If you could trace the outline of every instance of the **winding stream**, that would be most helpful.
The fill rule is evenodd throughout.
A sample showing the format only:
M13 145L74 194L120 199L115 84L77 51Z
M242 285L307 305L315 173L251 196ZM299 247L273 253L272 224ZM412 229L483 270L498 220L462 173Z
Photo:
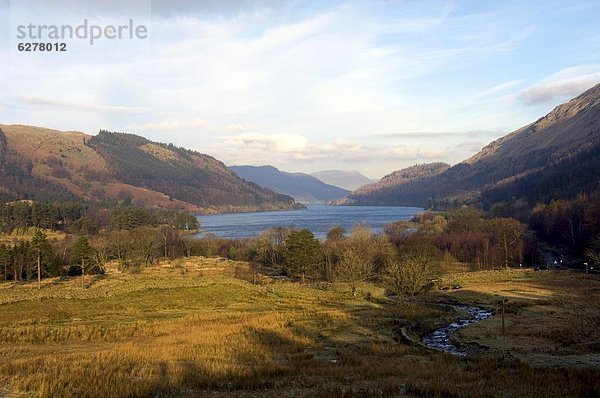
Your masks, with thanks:
M493 315L492 311L480 307L465 305L453 305L452 307L456 309L465 311L469 314L468 318L459 320L448 325L442 327L427 335L422 338L422 343L427 347L459 356L465 356L467 353L450 341L451 336L459 329L481 321L490 317Z

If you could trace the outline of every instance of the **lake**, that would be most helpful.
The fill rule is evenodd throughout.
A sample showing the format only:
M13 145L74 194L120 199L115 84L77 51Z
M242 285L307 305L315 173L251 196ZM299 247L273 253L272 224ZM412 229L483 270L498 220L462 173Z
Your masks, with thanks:
M317 238L321 239L325 237L331 226L342 225L348 232L354 224L366 224L376 232L381 232L385 224L400 220L409 220L424 209L413 207L354 206L330 206L319 204L311 204L304 210L216 214L218 215L202 215L198 216L203 231L196 236L200 237L207 233L211 233L218 237L233 238L257 237L261 232L277 226L290 227L301 229L307 228L313 232Z

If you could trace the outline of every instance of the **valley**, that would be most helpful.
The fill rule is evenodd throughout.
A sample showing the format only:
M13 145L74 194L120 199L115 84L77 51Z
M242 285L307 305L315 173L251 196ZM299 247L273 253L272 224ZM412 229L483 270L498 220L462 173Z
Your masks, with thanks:
M495 311L494 317L459 331L458 344L479 348L465 359L396 341L394 326L401 319L418 335L460 316L447 306L418 302L399 306L376 285L364 282L355 298L343 284L301 283L273 278L267 269L260 271L255 281L247 263L197 257L173 261L166 261L135 274L118 272L116 265L107 265L106 276L89 276L84 290L75 279L47 279L40 291L29 285L0 284L0 378L3 394L16 397L37 391L41 397L70 396L235 396L251 394L263 396L419 396L461 396L466 389L488 396L557 397L590 395L599 388L598 354L583 353L578 326L569 323L573 303L580 299L570 294L574 285L588 301L587 315L598 318L596 297L600 284L599 278L565 272L541 273L525 270L447 274L439 283L463 283L461 290L432 292L430 299L441 303L459 301L484 306ZM510 356L501 360L501 332L497 301L508 297L506 348ZM540 324L540 314L553 311L552 322Z
M544 2L412 1L91 1L0 1L0 21L5 33L0 94L0 398L190 398L194 397L351 398L600 398L600 35L600 2L577 0ZM21 29L33 23L78 31L60 43L24 43ZM124 21L141 29L145 35L111 35Z

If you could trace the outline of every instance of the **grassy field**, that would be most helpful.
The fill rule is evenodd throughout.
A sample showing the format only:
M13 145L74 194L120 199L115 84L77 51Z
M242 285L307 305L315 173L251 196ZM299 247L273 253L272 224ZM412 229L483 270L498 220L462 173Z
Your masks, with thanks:
M598 396L600 389L600 370L593 366L545 366L530 359L540 353L530 347L521 348L521 337L527 334L526 317L551 323L563 331L560 316L575 285L584 294L598 293L599 281L579 275L540 275L529 272L461 274L452 277L451 283L460 283L464 289L433 294L432 300L454 299L494 306L498 298L509 294L514 305L509 320L510 337L506 340L515 358L500 361L498 354L497 316L460 332L459 341L475 341L490 348L477 355L462 359L416 346L405 345L394 341L394 321L402 317L423 333L458 316L450 308L431 304L395 304L386 299L382 289L365 283L355 299L344 285L293 283L260 276L261 284L252 284L247 264L213 259L196 258L141 270L135 274L113 272L105 277L89 277L83 290L78 280L47 280L40 291L33 285L0 284L0 397L128 397L212 396L332 397L411 396L427 397L498 396L564 397L569 396ZM591 351L564 344L564 352L551 353L557 358L566 355L585 359ZM551 334L544 339L555 341L560 334Z
M503 275L496 273L484 273L466 274L452 277L465 287L460 290L447 293L446 296L461 301L473 302L500 311L499 300L508 299L505 310L505 339L503 343L501 333L501 316L495 316L456 333L456 340L464 342L473 342L497 352L505 348L509 353L534 366L574 366L600 369L600 278L596 276L553 271L540 272L528 271L513 271Z
M14 232L9 234L0 233L0 244L7 244L11 245L16 243L20 241L30 241L33 237L36 231L36 229L32 227L27 229L25 233L18 232ZM46 229L40 230L45 234L50 241L56 240L60 240L64 239L67 235L63 233L58 231L54 231Z

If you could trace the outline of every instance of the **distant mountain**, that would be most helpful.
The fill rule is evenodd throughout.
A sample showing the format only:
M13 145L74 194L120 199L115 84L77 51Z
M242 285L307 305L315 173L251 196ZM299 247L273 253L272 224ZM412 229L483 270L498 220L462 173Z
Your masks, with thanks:
M374 182L375 181L354 170L327 170L311 173L312 176L328 184L343 188L352 191L364 185Z
M244 179L278 192L294 197L297 201L305 203L324 202L341 198L350 193L350 191L331 185L325 183L310 175L302 173L290 173L281 171L272 166L232 166L228 168Z
M343 204L370 204L393 205L437 206L451 203L477 202L487 208L494 204L520 201L523 205L532 206L539 202L547 202L553 199L570 198L581 192L589 192L599 187L600 179L600 89L599 84L570 101L557 107L546 116L491 143L474 156L446 170L439 169L431 175L416 179L408 179L399 185L391 186L383 184L373 189L354 191Z
M135 135L102 131L95 137L78 132L65 132L24 125L0 125L0 201L20 199L61 200L73 199L99 201L118 198L130 200L136 205L161 208L175 208L201 212L245 211L256 210L289 209L298 206L291 197L274 192L243 180L226 168L223 163L207 155L166 144L156 143Z

